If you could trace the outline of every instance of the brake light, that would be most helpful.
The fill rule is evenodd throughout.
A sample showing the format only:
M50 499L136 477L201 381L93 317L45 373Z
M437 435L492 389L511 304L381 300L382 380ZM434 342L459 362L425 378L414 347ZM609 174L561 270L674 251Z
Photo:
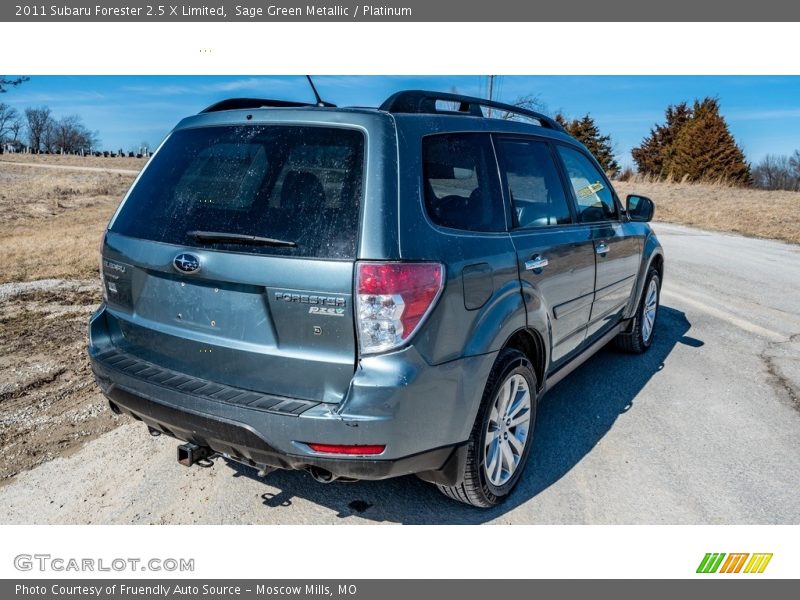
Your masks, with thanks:
M333 454L358 455L374 455L381 454L385 449L386 445L342 445L315 443L307 443L307 446L315 452Z
M361 353L372 353L384 351L397 347L410 338L434 305L443 288L444 282L444 267L438 263L382 263L362 262L357 265L357 318Z

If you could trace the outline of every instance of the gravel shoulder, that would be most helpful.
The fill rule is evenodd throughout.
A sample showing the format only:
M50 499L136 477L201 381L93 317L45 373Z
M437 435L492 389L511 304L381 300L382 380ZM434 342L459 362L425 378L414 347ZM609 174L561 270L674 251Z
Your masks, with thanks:
M30 282L0 284L0 414L0 484L18 473L78 448L85 442L117 426L119 419L106 410L106 402L94 384L85 348L86 324L100 297L99 281L53 279Z

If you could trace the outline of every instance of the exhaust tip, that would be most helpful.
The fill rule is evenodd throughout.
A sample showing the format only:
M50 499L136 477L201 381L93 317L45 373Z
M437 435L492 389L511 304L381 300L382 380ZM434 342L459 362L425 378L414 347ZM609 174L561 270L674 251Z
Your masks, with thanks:
M259 467L257 472L257 476L261 478L264 478L268 476L271 472L275 470L275 468L270 466L266 466Z
M338 478L334 474L326 469L320 467L314 466L310 466L306 469L313 479L319 483L327 484L333 482Z

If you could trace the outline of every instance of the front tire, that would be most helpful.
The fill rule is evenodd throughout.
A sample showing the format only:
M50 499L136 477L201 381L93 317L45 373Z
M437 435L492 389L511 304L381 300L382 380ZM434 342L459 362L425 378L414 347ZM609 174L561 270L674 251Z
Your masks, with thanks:
M505 349L499 354L486 385L478 414L468 442L466 460L461 484L456 486L436 486L448 497L477 507L486 508L494 506L506 499L516 486L525 466L531 449L536 415L537 381L531 363L523 353L514 349Z
M650 267L648 274L630 332L621 334L615 338L617 347L625 351L633 353L643 353L649 349L653 341L660 302L660 277L656 268Z

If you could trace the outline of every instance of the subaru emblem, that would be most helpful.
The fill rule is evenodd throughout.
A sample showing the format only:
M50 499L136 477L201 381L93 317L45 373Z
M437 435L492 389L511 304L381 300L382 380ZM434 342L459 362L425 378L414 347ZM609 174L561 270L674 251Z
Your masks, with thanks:
M181 253L174 258L173 265L177 271L185 273L194 273L200 270L200 261L198 257L189 253Z

